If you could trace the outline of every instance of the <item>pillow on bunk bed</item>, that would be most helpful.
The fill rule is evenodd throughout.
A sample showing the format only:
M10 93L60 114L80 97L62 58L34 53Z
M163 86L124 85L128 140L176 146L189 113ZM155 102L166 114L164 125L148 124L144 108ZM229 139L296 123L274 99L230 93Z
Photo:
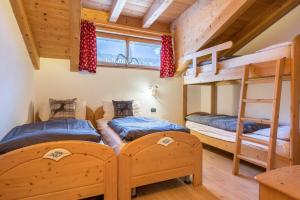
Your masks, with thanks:
M290 134L291 130L290 126L280 126L278 127L277 138L281 140L288 141L290 140ZM255 132L252 133L254 134L261 135L266 137L270 137L270 128L265 128L267 129L262 129Z
M48 121L50 117L50 106L48 101L47 103L43 103L38 106L38 111L39 117L41 121ZM78 100L76 103L76 111L75 115L76 119L80 119L85 120L86 118L86 108L87 104L86 101L84 101Z
M257 53L266 51L274 49L283 47L287 46L291 46L292 44L292 42L285 42L281 43L275 44L259 50L255 52Z
M103 119L110 120L114 118L115 116L113 102L111 101L103 101L102 104L104 113L103 118ZM141 107L139 102L135 100L133 100L132 107L133 112L133 116L139 116L141 112Z

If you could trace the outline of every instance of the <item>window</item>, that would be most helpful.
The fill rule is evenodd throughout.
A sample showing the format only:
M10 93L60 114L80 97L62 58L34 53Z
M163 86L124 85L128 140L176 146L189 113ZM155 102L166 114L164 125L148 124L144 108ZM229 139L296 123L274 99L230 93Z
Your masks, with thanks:
M159 67L160 65L160 51L161 45L157 44L153 44L140 42L129 42L129 53L130 57L133 62L137 62L134 64L145 66Z
M98 62L115 63L118 58L118 55L126 55L126 41L117 39L108 38L104 38L98 37L97 40L97 58ZM125 64L125 60L120 60L119 62Z
M97 37L97 54L98 64L103 66L130 67L140 68L153 69L159 70L160 66L160 55L161 43L154 41L154 42L146 40L146 41L143 40L123 38L119 38Z

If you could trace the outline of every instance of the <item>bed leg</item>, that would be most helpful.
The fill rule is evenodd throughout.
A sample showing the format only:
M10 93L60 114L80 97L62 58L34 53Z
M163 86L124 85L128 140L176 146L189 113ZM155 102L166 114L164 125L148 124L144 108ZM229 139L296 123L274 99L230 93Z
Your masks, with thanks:
M200 155L200 162L196 162L194 166L194 170L193 179L192 178L193 185L194 187L202 185L202 147L198 155Z
M131 191L131 197L133 198L137 197L137 193L136 188L132 188Z
M121 154L119 156L119 170L118 189L118 200L131 200L131 188L130 173L131 175L130 166L130 159L128 156Z

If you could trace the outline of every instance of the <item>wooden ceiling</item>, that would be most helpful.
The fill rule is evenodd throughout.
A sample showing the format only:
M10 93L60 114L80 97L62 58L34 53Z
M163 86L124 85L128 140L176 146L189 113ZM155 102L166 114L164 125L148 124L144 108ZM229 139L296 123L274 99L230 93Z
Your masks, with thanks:
M139 18L143 18L146 14L149 9L155 2L155 0L127 0L122 10L121 15ZM171 23L173 21L182 13L189 7L194 3L197 1L195 0L172 0L170 6L161 14L157 20L159 22L167 23ZM114 0L83 0L82 5L87 8L105 11L110 11L112 7ZM157 1L161 4L165 1L159 0Z
M294 8L300 4L300 0L239 0L241 1L236 0L231 3L237 5L240 2L241 7L233 12L234 6L230 4L217 16L203 33L197 35L197 42L191 43L186 42L193 33L188 32L184 37L178 38L182 40L177 42L175 37L175 43L189 43L189 49L193 49L194 51L201 50L229 41L233 41L233 46L229 49L219 53L218 57L229 57L235 54L240 49L285 15ZM177 75L183 73L187 68L191 61L184 61L184 55L177 55L178 58L177 63ZM197 59L199 63L211 58L211 55ZM194 21L188 23L193 23L198 19L193 19ZM182 45L176 48L181 48ZM176 28L175 30L175 34L176 36ZM182 48L181 52L184 52Z
M234 46L226 51L222 52L220 56L231 56L244 46L261 33L287 13L298 5L300 4L300 0L259 0L254 2L246 11L242 13L230 24L228 24L224 31L220 32L213 37L203 43L202 49L203 49L223 43L227 41L232 41Z
M10 0L13 9L21 31L35 69L39 69L39 57L66 59L71 59L71 71L78 71L79 55L80 21L82 16L88 16L90 20L94 21L99 26L107 25L106 29L111 28L115 25L120 25L119 28L136 31L140 31L144 34L147 33L156 35L163 32L170 33L170 23L197 0L104 0ZM85 8L90 8L83 11L83 15L81 12Z
M80 23L81 17L91 20L98 26L107 30L117 29L127 33L138 33L142 35L152 35L170 34L170 23L176 19L182 13L197 0L91 0L10 0L15 15L32 61L35 68L39 69L39 57L66 59L70 59L71 63L70 67L71 71L78 71L79 59ZM222 26L217 30L212 30L216 27L213 23L206 32L208 36L203 43L202 47L210 46L230 40L233 40L235 44L234 49L226 53L226 55L233 53L256 36L298 4L300 0L250 0L256 2L235 20L230 20L230 23L225 23L226 27Z
M70 15L69 0L53 0L49 1L37 0L26 0L26 3L23 4L28 20L30 26L37 46L38 51L41 57L50 57L66 59L70 58Z

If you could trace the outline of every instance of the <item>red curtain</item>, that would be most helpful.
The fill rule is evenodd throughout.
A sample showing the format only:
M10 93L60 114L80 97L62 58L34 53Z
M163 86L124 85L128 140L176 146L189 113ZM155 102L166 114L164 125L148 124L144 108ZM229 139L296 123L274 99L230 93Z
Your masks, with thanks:
M175 67L173 53L172 37L170 36L165 35L161 37L162 41L161 52L161 60L160 73L160 77L163 78L173 77L175 73Z
M82 71L87 71L91 73L96 73L97 61L97 55L96 28L94 24L90 22L86 21L82 21L81 24L80 45L80 53L79 70Z

